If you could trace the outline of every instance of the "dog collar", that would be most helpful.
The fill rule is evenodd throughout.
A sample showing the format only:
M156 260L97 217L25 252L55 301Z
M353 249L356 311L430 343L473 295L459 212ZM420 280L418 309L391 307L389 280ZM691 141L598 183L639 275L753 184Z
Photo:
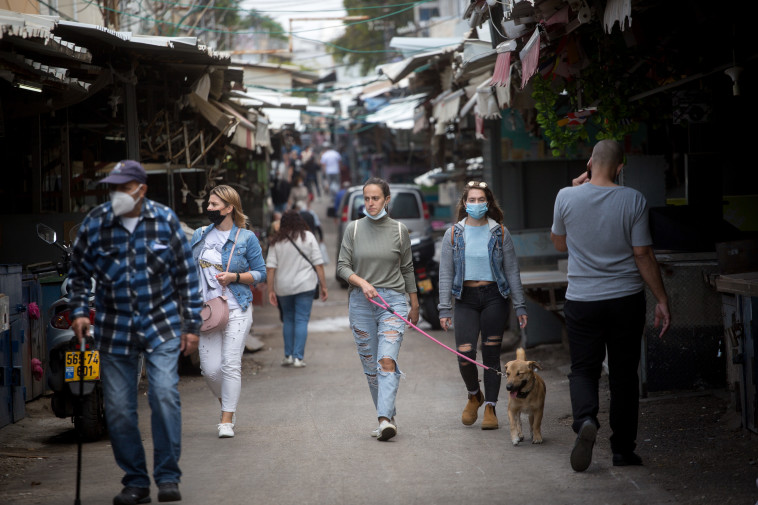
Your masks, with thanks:
M525 392L521 390L516 393L516 398L522 399L526 398L531 391L531 390Z

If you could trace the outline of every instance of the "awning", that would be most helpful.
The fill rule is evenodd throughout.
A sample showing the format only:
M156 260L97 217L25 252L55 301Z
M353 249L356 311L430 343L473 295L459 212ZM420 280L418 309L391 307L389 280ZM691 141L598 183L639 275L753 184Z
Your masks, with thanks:
M456 45L444 48L417 54L399 62L382 65L378 67L379 73L387 76L392 83L396 83L412 72L433 60L447 56L451 56L455 48L460 44L460 40Z
M449 91L444 92L434 99L433 106L433 115L435 119L435 135L443 135L445 131L448 122L452 121L457 117L460 106L460 100L464 93L463 88L453 92Z
M367 116L364 120L369 123L381 123L385 124L387 128L393 129L412 130L416 121L415 114L415 109L425 101L427 96L426 94L417 94L411 96L392 100L385 106L379 110Z

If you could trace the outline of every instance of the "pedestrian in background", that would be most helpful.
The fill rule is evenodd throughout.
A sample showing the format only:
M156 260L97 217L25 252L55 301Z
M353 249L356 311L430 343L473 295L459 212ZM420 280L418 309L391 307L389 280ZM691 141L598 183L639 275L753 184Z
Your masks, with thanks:
M445 233L442 243L439 277L439 314L441 327L447 330L455 319L454 331L457 351L475 361L480 334L483 343L481 347L483 364L490 369L483 372L484 394L480 390L478 368L466 359L458 358L459 370L468 391L468 401L463 411L461 420L464 425L471 425L478 419L478 409L485 403L484 417L481 426L482 430L499 429L496 409L501 383L500 353L503 334L507 326L512 303L522 330L527 324L527 311L517 258L509 231L503 226L503 214L491 190L485 182L470 181L465 187L457 206L457 223Z
M306 208L311 195L303 181L302 176L296 175L293 179L294 184L290 191L287 206L287 210L298 210L298 206L301 204Z
M401 318L375 305L369 301L381 296L394 312L403 316L415 325L420 317L409 234L405 225L390 218L387 211L391 196L388 184L380 178L371 178L363 185L364 211L366 218L353 221L347 226L341 245L337 266L338 275L349 283L349 319L358 352L376 409L379 425L371 434L381 441L390 440L397 432L395 403L401 372L397 362L406 324ZM410 299L410 312L406 298L406 293Z
M655 309L655 326L662 324L660 337L668 330L670 319L667 297L652 246L646 200L637 190L616 185L613 181L623 168L624 153L620 144L612 140L602 140L595 145L586 173L574 180L574 187L560 189L555 202L551 238L557 251L568 252L568 285L564 307L571 361L569 380L573 419L572 428L577 436L570 460L573 470L580 472L589 468L598 427L599 396L598 389L603 362L607 354L609 368L611 447L614 466L641 465L643 460L635 453L638 424L639 398L638 368L646 308L644 285L648 286L657 302Z
M321 196L321 190L319 178L319 175L321 171L321 166L310 146L302 153L303 163L303 167L305 174L305 183L311 194L317 194L320 199Z
M316 288L320 290L319 294L322 301L327 301L328 295L322 258L318 242L297 210L287 210L282 217L279 232L270 239L266 264L269 289L269 301L272 305L280 307L283 326L284 349L285 355L281 364L285 366L291 365L297 368L305 367L304 354L307 337L307 329Z
M72 329L80 340L90 335L89 294L92 279L96 281L94 339L100 355L105 414L111 445L117 464L126 473L122 479L123 489L113 500L114 505L150 502L150 478L138 422L138 376L140 355L144 356L147 376L154 458L153 478L158 488L158 501L180 501L181 497L178 486L182 474L178 464L181 448L181 405L178 387L178 364L180 352L189 355L196 350L201 322L201 300L196 272L190 248L177 216L170 208L146 198L147 176L141 164L130 159L116 164L110 174L99 182L108 184L111 192L109 201L94 208L83 221L74 244L69 274Z
M229 311L228 322L225 327L201 333L199 349L201 371L210 390L219 401L221 409L220 419L217 428L219 438L234 437L235 415L241 390L242 356L244 352L245 342L253 321L253 295L250 286L266 280L266 273L260 244L255 234L245 228L247 217L243 211L239 194L233 187L220 185L211 189L206 212L211 225L196 229L191 240L193 255L202 289L203 300L208 301L221 295L226 296Z
M324 142L323 145L324 150L321 155L320 159L320 163L326 176L326 188L329 194L332 195L338 191L340 186L342 157L339 152L335 150L329 142Z

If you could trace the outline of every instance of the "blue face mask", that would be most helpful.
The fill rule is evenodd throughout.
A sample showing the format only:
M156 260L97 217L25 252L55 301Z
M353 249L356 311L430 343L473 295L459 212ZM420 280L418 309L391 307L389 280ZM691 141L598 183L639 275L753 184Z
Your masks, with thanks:
M370 215L364 207L363 211L364 215L368 217L373 220L377 220L387 215L386 207L375 216Z
M474 219L480 219L485 216L488 209L487 203L477 203L473 204L468 202L466 205L466 211L469 216Z

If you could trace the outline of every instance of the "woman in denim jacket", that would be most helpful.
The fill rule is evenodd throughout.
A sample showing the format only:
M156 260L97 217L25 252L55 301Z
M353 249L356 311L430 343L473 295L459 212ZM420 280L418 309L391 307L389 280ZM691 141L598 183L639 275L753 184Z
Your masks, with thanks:
M479 407L486 402L482 429L498 429L498 423L495 408L501 384L501 376L493 371L501 371L500 354L502 337L506 327L512 300L521 329L527 325L527 314L517 259L510 234L502 224L503 214L486 182L470 181L466 186L457 207L457 223L445 233L442 244L439 280L439 314L441 327L447 331L455 317L455 338L457 351L474 361L480 332L483 340L482 351L483 364L492 370L484 370L484 394L480 391L477 365L458 357L460 372L468 392L468 400L461 418L464 425L471 425L477 420ZM454 311L452 305L453 296L456 300Z
M212 188L206 212L212 225L195 229L191 242L193 255L201 283L203 300L207 301L222 294L226 296L229 308L229 318L225 328L201 333L199 347L201 371L208 385L221 404L221 419L217 427L219 438L234 437L234 416L241 389L241 365L246 337L252 325L252 293L250 286L266 280L266 272L260 244L254 233L244 228L248 217L242 211L240 196L236 190L225 184ZM233 257L229 259L234 246Z

